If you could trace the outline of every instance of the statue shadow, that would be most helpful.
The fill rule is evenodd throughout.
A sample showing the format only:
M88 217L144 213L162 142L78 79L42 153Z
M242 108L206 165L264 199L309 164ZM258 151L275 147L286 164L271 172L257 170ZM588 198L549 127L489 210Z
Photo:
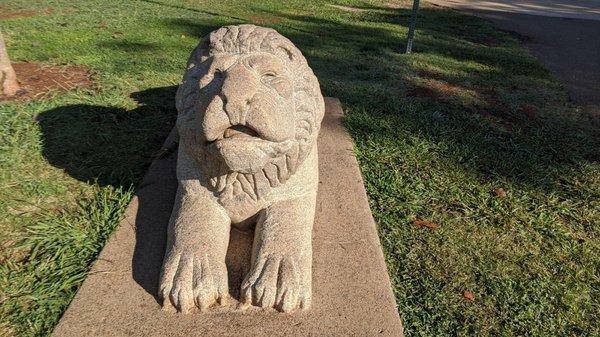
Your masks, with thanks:
M174 169L175 163L171 156L157 159L165 154L161 145L173 127L177 113L174 104L174 99L177 86L167 86L135 92L130 97L140 104L132 110L115 107L84 104L77 104L58 107L40 113L35 118L40 128L44 156L51 165L63 169L65 173L78 180L104 187L126 190L136 188L138 207L135 238L136 244L132 264L133 279L155 297L167 226L176 186ZM152 162L159 167L172 164L171 170L160 171L163 176L150 175L141 181ZM160 185L157 191L154 179L158 179Z
M176 173L176 138L168 137L173 128L177 113L174 102L177 86L166 86L132 93L130 97L139 103L138 107L128 110L118 107L78 104L54 108L38 114L36 118L42 134L43 155L51 165L62 169L73 178L92 184L126 190L135 187L135 201L138 207L135 216L135 247L131 263L133 280L157 300L159 276L166 245L167 228L177 188ZM236 299L239 295L239 287L249 262L253 233L232 231L227 259L231 295Z
M41 152L51 165L62 169L73 178L92 184L96 183L100 186L109 186L126 189L136 186L154 158L156 151L174 125L176 114L174 104L175 86L154 88L134 93L130 96L139 103L139 107L129 110L119 107L79 104L57 107L38 114L35 119L40 127L43 148Z

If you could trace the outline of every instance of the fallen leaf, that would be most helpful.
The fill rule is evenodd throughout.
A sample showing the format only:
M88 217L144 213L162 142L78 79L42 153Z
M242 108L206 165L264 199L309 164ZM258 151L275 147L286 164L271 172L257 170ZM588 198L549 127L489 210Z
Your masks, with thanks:
M502 188L497 188L493 190L493 193L498 197L503 198L507 196L507 192Z
M414 224L420 227L425 227L431 229L435 229L439 227L439 225L429 221L417 219L413 221Z
M475 300L474 299L474 294L471 292L467 290L465 292L464 290L463 296L466 300L471 301Z

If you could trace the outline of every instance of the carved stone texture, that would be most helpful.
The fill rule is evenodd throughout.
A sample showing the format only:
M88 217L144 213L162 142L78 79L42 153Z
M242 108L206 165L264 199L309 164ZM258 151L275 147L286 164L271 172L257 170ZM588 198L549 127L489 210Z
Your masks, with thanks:
M197 307L202 310L215 306L231 304L226 257L232 227L237 231L254 231L252 251L240 289L240 307L258 306L286 312L309 308L311 300L312 235L318 179L316 140L324 112L324 103L318 81L300 51L287 39L272 29L248 25L223 27L207 35L192 53L176 97L178 113L177 126L180 137L177 168L178 190L169 225L167 246L160 279L159 292L164 308L187 312Z

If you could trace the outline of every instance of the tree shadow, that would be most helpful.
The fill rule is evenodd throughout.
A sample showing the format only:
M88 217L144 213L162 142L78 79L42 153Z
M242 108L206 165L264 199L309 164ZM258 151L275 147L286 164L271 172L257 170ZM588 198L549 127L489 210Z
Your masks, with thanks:
M320 17L289 11L281 12L249 7L244 14L227 14L180 6L176 8L206 14L206 19L195 21L183 18L164 18L161 23L175 32L200 38L220 25L250 22L257 16L275 18L264 21L290 39L303 51L321 82L324 94L341 98L350 114L347 122L355 138L371 136L375 132L384 132L373 125L373 119L352 118L352 111L367 111L377 123L389 120L406 131L427 138L436 143L451 143L475 160L463 164L482 176L494 176L550 188L549 173L581 161L598 161L598 127L600 123L598 117L573 114L573 109L565 103L565 94L555 82L548 71L529 54L514 47L518 42L513 36L496 30L482 19L427 7L420 11L413 56L403 54L406 42L404 34L398 34L397 26L407 27L411 9L368 5L361 5L362 12L336 14L353 20L343 21L332 16ZM47 138L49 144L71 143L68 147L52 146L45 150L51 163L64 167L77 178L86 181L96 179L102 184L138 180L151 158L140 151L128 156L120 153L129 151L113 145L128 142L135 148L148 139L141 135L129 135L121 121L131 125L152 123L153 104L144 104L138 109L123 111L102 107L74 106L59 109L76 120L88 120L72 130L57 123L54 127L66 129L60 135ZM121 49L149 47L121 44L104 46ZM117 136L106 134L114 131L90 130L94 128L106 129L114 126ZM172 6L157 1L146 0L157 5ZM96 154L97 145L107 150ZM93 141L85 136L94 134ZM103 142L101 138L116 140ZM141 160L145 165L134 165ZM81 142L73 141L83 137Z
M514 47L520 42L510 35L496 30L481 19L429 8L422 9L418 25L415 54L404 55L405 37L398 35L388 24L408 26L410 9L365 6L368 12L343 14L375 24L366 26L306 15L291 14L287 12L265 12L277 18L271 26L293 41L304 53L320 81L325 95L339 97L349 112L347 123L355 139L374 137L379 133L395 133L399 130L420 135L434 143L450 143L455 151L463 153L470 159L459 163L484 179L493 177L510 180L548 190L556 189L555 178L582 162L596 162L600 160L598 122L597 116L576 114L565 100L566 96L546 69L525 51ZM205 23L176 19L165 23L190 35L206 31ZM365 112L370 118L355 118L354 111ZM393 128L379 127L391 123Z
M598 118L573 114L574 109L565 103L565 93L554 84L551 74L525 51L514 48L518 42L511 35L498 31L481 19L434 9L423 9L419 18L415 54L403 55L405 40L384 24L408 25L410 9L370 6L367 13L346 13L361 20L377 23L371 26L357 25L313 16L264 11L260 13L280 17L282 21L270 25L292 40L304 53L320 81L325 95L339 97L350 113L347 123L355 138L376 137L377 133L391 133L401 130L427 138L435 143L453 143L455 148L471 159L461 163L485 180L491 177L516 181L547 190L555 188L554 178L582 161L595 162L599 160ZM167 24L190 35L206 31L205 23L186 20L170 20ZM352 111L367 111L371 118L352 118ZM379 122L392 125L382 129L377 126ZM473 65L465 68L464 63Z

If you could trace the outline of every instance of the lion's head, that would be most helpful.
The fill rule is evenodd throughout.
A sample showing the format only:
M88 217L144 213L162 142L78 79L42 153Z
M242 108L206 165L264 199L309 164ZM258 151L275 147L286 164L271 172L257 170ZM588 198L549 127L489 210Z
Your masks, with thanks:
M271 188L284 183L296 170L310 152L318 134L324 111L324 104L318 81L300 51L287 39L272 29L248 25L223 27L205 36L190 57L183 81L178 90L176 100L178 112L177 125L184 150L191 154L209 178L211 189L218 194L221 201L238 198L256 200L267 194Z

